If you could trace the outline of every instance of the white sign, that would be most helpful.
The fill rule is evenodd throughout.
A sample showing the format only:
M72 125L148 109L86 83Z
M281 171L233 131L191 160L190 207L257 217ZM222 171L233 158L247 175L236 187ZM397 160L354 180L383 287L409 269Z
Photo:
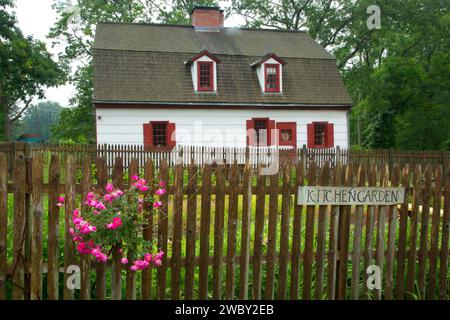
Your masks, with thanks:
M298 188L298 205L393 205L405 202L404 201L405 193L405 189L400 187L337 187L315 186L306 186Z

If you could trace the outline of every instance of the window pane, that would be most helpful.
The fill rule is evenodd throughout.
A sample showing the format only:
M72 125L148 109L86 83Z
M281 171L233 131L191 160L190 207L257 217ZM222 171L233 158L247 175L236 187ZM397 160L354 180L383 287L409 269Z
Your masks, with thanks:
M199 81L200 79L199 87L204 88L210 88L211 86L211 72L212 64L207 63L209 64L200 63L200 70Z
M266 67L266 87L269 89L276 89L277 87L277 68L275 67Z
M325 124L321 123L318 123L314 124L314 144L317 146L324 146L325 144Z
M281 134L280 132L281 137L281 141L286 142L288 142L292 140L292 130L288 129L281 130Z
M266 146L267 144L267 120L255 120L254 122L254 126L256 137L255 141L256 141L257 146L261 146L259 145Z
M153 124L153 142L154 146L166 146L166 140L167 142L166 135L166 129L167 125L164 123L155 123L157 124Z

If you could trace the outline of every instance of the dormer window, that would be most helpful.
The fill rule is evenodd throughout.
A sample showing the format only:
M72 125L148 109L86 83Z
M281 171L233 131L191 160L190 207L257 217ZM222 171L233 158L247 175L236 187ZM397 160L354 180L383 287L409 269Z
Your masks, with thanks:
M272 53L268 54L261 59L251 64L251 67L255 69L263 93L282 93L283 89L283 66L287 63L283 60Z
M193 84L194 92L202 93L206 93L210 92L213 93L217 92L217 64L221 61L212 55L207 51L202 51L200 54L194 57L185 63L188 66L190 66Z
M265 91L268 92L280 92L280 66L277 64L265 64Z
M199 62L197 63L198 67L197 69L198 79L198 91L214 91L214 63L212 62Z

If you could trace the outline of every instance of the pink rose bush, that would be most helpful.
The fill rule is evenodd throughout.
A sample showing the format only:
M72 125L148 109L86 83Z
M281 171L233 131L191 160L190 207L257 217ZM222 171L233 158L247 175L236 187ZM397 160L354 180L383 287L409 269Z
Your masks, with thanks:
M160 181L154 194L150 194L147 181L137 176L131 176L131 189L124 191L120 190L111 183L107 184L102 195L90 191L83 201L82 209L75 209L72 214L71 224L69 232L76 246L77 251L82 255L91 255L99 262L107 262L112 255L113 250L117 250L120 256L120 263L129 266L130 270L136 271L145 269L151 265L160 266L165 252L160 251L150 242L143 239L142 234L147 221L163 204L159 198L167 192L164 186L164 182ZM64 198L59 196L57 206L62 207L64 203Z

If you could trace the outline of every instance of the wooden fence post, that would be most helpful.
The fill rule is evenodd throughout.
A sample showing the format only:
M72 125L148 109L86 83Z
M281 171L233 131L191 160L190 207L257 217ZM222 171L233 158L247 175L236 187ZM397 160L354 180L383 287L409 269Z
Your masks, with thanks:
M301 229L302 231L301 223L303 210L303 206L298 205L298 188L304 185L304 178L303 161L297 161L296 166L295 194L294 199L294 206L293 229L292 241L291 258L291 266L290 299L293 300L297 300L299 295L299 274L300 268L301 246Z
M209 247L211 212L211 164L205 164L202 173L201 202L201 218L200 235L199 280L199 300L205 300L208 298L208 280L209 258Z
M303 284L303 300L307 300L311 299L312 277L313 250L314 235L315 213L315 206L309 204L306 208L306 220L305 243L304 255ZM313 161L309 163L308 172L308 186L316 186L316 169L317 171L316 163Z
M252 286L253 296L252 296L254 300L261 300L261 281L262 277L261 272L262 254L263 236L264 226L265 200L266 180L266 176L261 174L261 164L258 167L257 181L256 192L256 206L254 232L254 240L253 263L253 281Z
M350 216L351 206L342 206L339 219L338 244L339 260L337 266L337 282L336 280L337 287L336 292L338 300L342 300L346 298L347 282L348 257L349 247ZM353 169L351 164L347 166L345 171L344 186L352 186L353 182Z
M136 300L136 271L130 270L129 266L126 271L126 299L129 300ZM130 163L129 166L129 187L131 187L132 183L132 176L139 176L139 164L138 159L134 158L132 158ZM131 263L133 256L133 252L129 251L128 254L128 259L131 265Z
M7 236L8 214L8 192L7 188L8 176L8 166L7 157L5 153L0 153L0 300L6 300L6 290L7 268Z
M286 162L283 169L282 203L281 208L280 242L279 272L279 282L277 298L280 299L286 299L288 266L289 240L290 218L291 192L291 166L290 162Z
M240 260L240 283L239 300L248 300L248 273L250 253L250 229L251 225L252 203L252 175L253 169L251 165L247 161L244 171L243 193L242 220L241 245Z
M91 287L90 283L91 263L91 259L90 255L83 255L80 257L81 277L81 285L80 298L83 300L90 300ZM84 202L87 194L91 188L91 181L92 163L90 157L86 156L82 161L82 173L81 190L82 188L81 197L81 202ZM86 208L88 205L82 205Z
M274 296L275 276L276 244L276 238L278 222L278 207L279 187L278 182L279 172L270 176L269 210L268 225L267 252L266 261L266 265L267 273L266 277L265 300L273 300Z
M26 207L25 203L26 183L26 160L22 157L18 156L14 158L14 217L13 221L14 225L13 230L13 259L12 282L13 289L12 292L12 298L15 300L24 300L24 289L25 284L24 279L24 248L26 235Z
M399 226L398 246L397 259L397 267L396 300L404 300L405 276L405 270L406 248L407 227L408 213L408 198L411 190L410 186L409 173L409 165L405 165L402 172L402 187L405 188L405 201L401 206Z
M64 245L64 297L65 300L72 300L74 297L74 290L68 287L68 281L70 274L67 273L69 266L76 264L75 263L75 250L73 242L72 237L69 232L70 222L72 220L72 216L73 212L76 207L75 200L76 202L76 166L74 158L72 155L69 155L66 160L65 173L65 217L64 232L65 236Z
M106 299L106 267L105 263L97 262L96 265L96 300L102 300ZM106 158L102 157L101 158L97 158L96 162L97 172L97 190L101 195L104 191L104 189L108 181L107 165Z
M112 296L112 300L122 300L122 271L123 267L121 262L122 254L119 252L120 248L112 248L112 265L111 282ZM123 159L120 157L116 157L113 170L113 185L123 191Z
M234 300L235 296L235 270L236 248L237 223L238 215L238 200L239 192L238 194L239 180L239 169L236 159L231 168L230 183L230 188L228 212L227 244L226 267L226 300Z
M30 223L31 227L31 269L30 296L31 300L42 300L42 286L43 252L43 234L42 236L43 228L43 161L42 154L36 154L32 161L32 187L31 210L30 209L31 219Z
M363 223L364 205L359 205L355 207L356 215L356 219L354 225L354 238L353 243L352 266L352 274L351 293L351 297L354 301L359 299L359 290L360 270L361 248L362 229ZM365 186L366 180L366 175L365 166L359 164L357 175L357 186L361 187Z
M60 209L57 205L57 200L59 196L60 178L60 160L58 155L52 155L49 168L49 177L48 206L48 265L47 282L48 300L59 300L59 241L60 219Z
M385 243L385 227L387 206L379 206L378 209L377 234L376 243L376 265L379 266L381 278L383 279L384 271L383 273L384 267ZM381 172L381 187L387 187L389 179L390 168L387 164L382 167ZM382 289L376 289L375 294L375 299L381 300L382 296Z
M444 211L442 233L442 243L440 255L440 259L439 292L439 299L444 300L448 298L448 278L447 280L449 252L448 254L449 244L450 220L450 170L448 170L446 174L445 191L444 207Z
M330 216L329 247L328 257L327 286L327 296L329 300L336 300L336 294L337 265L338 245L338 231L340 211L341 207L336 205L332 206L331 205ZM342 164L338 162L336 166L333 170L332 185L337 186L341 186L341 178Z
M193 300L195 268L194 262L195 258L196 236L197 229L196 227L197 219L196 221L197 215L197 167L192 164L188 168L187 205L187 212L186 235L185 281L185 296L186 300Z
M386 263L385 284L385 299L392 300L394 296L393 294L394 284L394 274L395 246L395 242L397 226L397 222L398 210L396 205L388 206L388 235L387 240ZM392 177L391 182L392 187L398 187L400 182L400 167L398 164L394 164Z
M406 289L408 293L408 299L412 299L414 297L412 295L414 291L415 281L416 266L417 244L416 246L417 238L418 226L419 206L421 199L421 180L422 174L421 165L417 164L415 169L413 178L414 178L412 211L411 215L411 219L409 236L410 242L409 241L408 256L407 274L406 285Z
M223 255L224 233L225 200L225 170L224 166L219 166L216 171L216 197L215 210L214 233L214 247L213 270L213 299L217 300L221 298L222 290L222 275Z
M141 297L143 300L147 300L151 299L152 295L152 273L153 269L151 263L150 266L142 272L141 279ZM148 203L148 202L144 204L144 209L147 215L149 214L147 223L144 227L143 236L146 241L153 242L154 234L154 217L152 213L153 207L153 203ZM147 182L151 191L155 187L153 182L154 180L154 165L152 159L147 159L145 165L144 174L144 178Z
M173 232L172 245L171 268L171 300L180 300L181 255L182 226L183 204L183 168L182 164L177 164L175 168L175 191L173 205Z
M318 228L316 240L317 247L316 252L316 257L315 297L316 300L322 300L323 296L323 288L324 268L325 252L326 234L327 206L319 206L318 219ZM320 186L329 186L330 165L330 161L326 161L323 166L321 170L320 181Z
M420 230L419 259L418 263L419 269L419 275L418 284L420 296L423 300L425 298L426 282L426 273L428 250L429 217L430 215L430 202L432 178L432 167L430 164L426 166L425 173L425 180L424 187L422 195L422 208Z
M163 301L166 297L166 279L168 259L167 258L168 227L168 200L169 198L167 193L160 198L164 205L158 210L158 246L164 253L162 261L162 265L157 269L158 285L158 299ZM169 189L169 180L168 163L166 159L162 159L160 163L160 174L159 172L160 179L166 183L166 188Z
M437 262L439 255L439 237L440 215L441 208L442 188L442 177L442 166L438 166L435 171L434 178L435 184L433 198L433 208L432 221L431 234L430 253L429 268L428 289L427 298L431 300L436 299L436 290L437 268Z

